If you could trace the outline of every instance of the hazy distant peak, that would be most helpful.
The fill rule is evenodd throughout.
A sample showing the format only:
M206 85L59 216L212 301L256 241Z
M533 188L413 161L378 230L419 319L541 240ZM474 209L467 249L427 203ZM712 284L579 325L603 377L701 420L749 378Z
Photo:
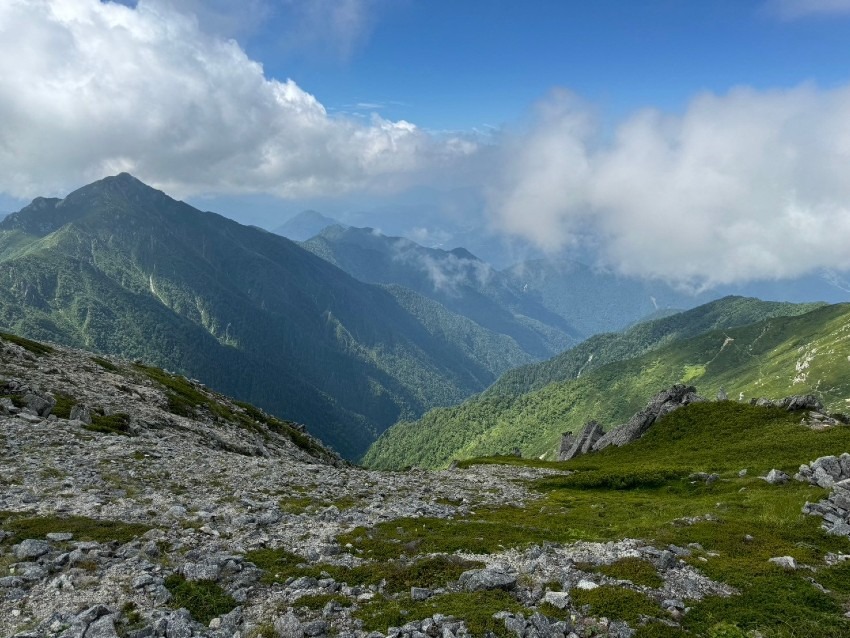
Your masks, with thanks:
M299 213L272 231L277 234L288 238L295 241L304 241L322 233L326 228L335 226L344 227L339 221L324 215L312 209L308 209Z

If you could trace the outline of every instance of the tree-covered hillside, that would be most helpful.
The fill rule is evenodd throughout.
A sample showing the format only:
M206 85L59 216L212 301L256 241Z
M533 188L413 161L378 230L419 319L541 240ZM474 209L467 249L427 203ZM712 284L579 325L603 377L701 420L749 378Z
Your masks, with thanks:
M525 456L553 457L561 432L578 430L588 419L596 419L609 428L623 422L643 406L647 397L676 382L694 383L705 396L713 396L722 386L733 399L767 396L772 397L815 392L833 412L847 409L850 391L850 304L825 306L796 317L775 317L737 328L716 330L688 339L676 339L636 357L609 363L573 379L553 383L521 395L489 393L469 400L459 406L432 410L418 421L399 423L379 438L363 459L368 466L387 468L411 465L438 467L454 459L509 452L518 447Z

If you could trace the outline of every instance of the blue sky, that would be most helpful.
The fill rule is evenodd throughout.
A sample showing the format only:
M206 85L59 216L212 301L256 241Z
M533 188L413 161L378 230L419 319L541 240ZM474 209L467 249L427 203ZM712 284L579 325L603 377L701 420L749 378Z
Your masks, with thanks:
M827 87L846 82L850 76L848 49L850 18L834 12L782 17L781 4L742 0L686 2L679 0L626 1L620 0L519 2L502 0L424 1L373 4L370 25L345 56L331 46L290 50L281 39L292 13L277 8L261 28L240 36L251 56L263 61L267 73L281 79L291 77L328 107L344 111L359 103L381 104L380 112L393 119L406 119L432 129L464 130L513 124L554 87L565 87L597 106L607 117L618 118L642 106L678 111L699 91L722 92L741 84L759 88L783 88L811 80Z
M339 216L371 210L384 228L421 237L458 237L458 228L520 240L553 254L593 252L599 264L625 274L702 285L798 276L822 268L850 269L850 53L850 0L622 0L510 2L504 0L151 0L8 0L0 4L0 210L15 209L36 195L57 196L109 174L126 171L175 196L246 222L272 227L306 206ZM687 228L674 242L658 240L673 228ZM795 237L795 258L787 259L787 237Z

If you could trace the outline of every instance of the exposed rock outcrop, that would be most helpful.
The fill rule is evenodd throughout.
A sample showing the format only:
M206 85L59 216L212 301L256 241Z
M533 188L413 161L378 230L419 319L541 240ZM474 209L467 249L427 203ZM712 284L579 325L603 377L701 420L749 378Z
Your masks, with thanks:
M807 465L801 465L798 473L794 475L794 479L832 490L827 498L816 503L806 503L803 507L803 513L823 517L823 528L831 534L837 534L843 536L850 536L850 455L846 452L840 456L823 456Z
M677 384L659 393L649 402L645 408L637 413L625 424L615 427L599 438L593 446L592 450L600 450L611 445L620 446L630 443L638 439L655 423L669 413L691 403L702 402L707 400L697 394L695 386L688 386L681 384Z
M578 436L574 436L565 434L561 443L561 453L559 456L559 461L565 461L590 451L596 443L603 435L602 427L596 420L590 420L583 428ZM570 446L565 450L565 443L571 441Z

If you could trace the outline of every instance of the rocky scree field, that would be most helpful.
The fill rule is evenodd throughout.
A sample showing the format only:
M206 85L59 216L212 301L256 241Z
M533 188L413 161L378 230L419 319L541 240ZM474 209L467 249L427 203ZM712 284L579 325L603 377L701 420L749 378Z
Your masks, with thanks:
M727 401L693 403L661 418L636 442L580 456L566 463L543 463L508 457L471 460L445 471L376 472L348 465L298 427L212 392L197 383L150 367L3 335L0 350L0 635L22 638L278 637L481 636L850 636L850 543L838 518L848 516L845 499L850 431L839 418L815 427L810 413Z

